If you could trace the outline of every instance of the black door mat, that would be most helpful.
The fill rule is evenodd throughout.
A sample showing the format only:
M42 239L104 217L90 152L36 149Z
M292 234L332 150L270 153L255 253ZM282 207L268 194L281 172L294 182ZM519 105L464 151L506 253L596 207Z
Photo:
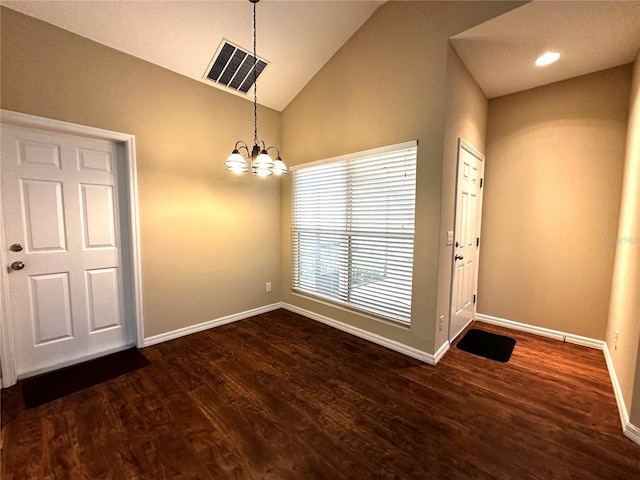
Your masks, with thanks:
M115 353L33 377L25 380L22 386L25 408L33 408L73 393L136 370L150 364L149 360L136 348L131 348L126 350Z
M516 342L513 338L502 335L492 333L477 329L470 329L456 345L458 349L493 360L505 363L509 361Z

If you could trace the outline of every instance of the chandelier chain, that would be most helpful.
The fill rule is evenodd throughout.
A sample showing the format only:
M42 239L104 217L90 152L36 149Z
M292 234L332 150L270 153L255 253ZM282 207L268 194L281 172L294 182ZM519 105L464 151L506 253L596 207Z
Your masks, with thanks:
M264 141L258 140L257 97L257 78L267 64L263 61L259 61L257 54L257 23L256 4L261 0L249 0L253 5L253 55L254 59L253 70L254 143L252 149L242 140L237 141L231 154L225 162L226 170L239 174L249 171L254 175L260 177L265 177L273 174L279 175L288 173L288 169L280 157L280 150L275 146L267 146ZM275 160L267 153L271 150L275 150L277 156ZM247 61L249 57L245 56L243 60ZM241 154L240 151L246 151L246 154Z
M256 36L257 38L256 27L256 3L251 2L253 3L253 41L254 65L253 69L254 85L254 145L258 145L257 122L257 66L258 64L257 49L256 45L257 43Z

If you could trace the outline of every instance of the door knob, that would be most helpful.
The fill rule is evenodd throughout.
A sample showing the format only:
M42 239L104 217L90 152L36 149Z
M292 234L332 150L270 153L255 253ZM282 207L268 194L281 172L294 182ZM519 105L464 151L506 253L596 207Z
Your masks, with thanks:
M463 256L459 255L455 255L455 260L463 260L464 258Z
M17 244L13 244L9 247L12 252L19 252L23 250L23 248L21 244L15 243Z
M11 264L11 268L14 270L22 270L25 266L26 265L22 262L20 261L16 261Z

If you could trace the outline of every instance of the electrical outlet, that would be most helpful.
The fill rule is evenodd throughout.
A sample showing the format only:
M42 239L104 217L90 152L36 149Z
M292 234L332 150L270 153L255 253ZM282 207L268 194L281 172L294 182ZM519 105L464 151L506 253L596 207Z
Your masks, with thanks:
M272 290L272 286L271 282L267 282L266 285L266 290L264 291L268 292L271 292Z
M619 335L619 331L617 330L615 330L614 343L614 349L617 350L617 344Z
M442 331L443 329L444 315L441 315L439 318L439 331Z

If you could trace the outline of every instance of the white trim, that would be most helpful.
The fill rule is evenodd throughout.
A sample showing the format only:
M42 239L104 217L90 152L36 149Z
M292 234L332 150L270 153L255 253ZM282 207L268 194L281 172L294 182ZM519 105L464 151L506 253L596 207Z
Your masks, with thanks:
M637 444L640 445L640 428L630 423L627 423L626 427L624 430L624 435L631 440Z
M15 350L12 313L9 300L10 294L9 283L4 268L0 268L0 363L2 382L2 388L8 387L17 383L15 357ZM4 222L0 222L0 262L2 266L8 265L7 248L5 240ZM2 216L3 208L0 194L0 219ZM0 180L2 174L0 169Z
M145 338L142 346L146 347L172 340L185 336L248 318L253 316L272 311L282 308L282 303L276 303L234 314L182 328Z
M282 308L317 321L358 337L421 361L430 365L436 365L437 362L446 351L442 351L444 346L440 348L436 355L441 355L438 357L401 343L370 332L341 322L336 320L290 304L282 302Z
M470 153L473 156L477 158L482 162L486 161L485 160L485 155L480 152L476 149L468 142L463 139L464 138L459 137L458 140L458 147L463 149Z
M386 153L391 151L417 147L418 145L418 140L412 140L410 141L401 143L352 153L302 164L292 166L288 169L293 172L300 169L307 168L340 161L344 161L357 158Z
M137 172L136 151L135 137L131 135L129 140L124 142L125 152L125 161L127 169L126 173L128 182L129 229L131 274L132 287L133 311L136 324L135 327L135 341L137 347L142 347L144 342L144 323L141 256L140 231Z
M640 428L631 423L630 422L629 414L624 400L613 361L608 346L605 341L604 348L604 353L606 362L610 376L619 413L624 435L631 440L639 445L640 445Z
M603 349L606 362L613 388L623 430L624 430L629 422L629 418L628 411L626 407L619 382L616 374L615 367L606 342Z
M76 135L122 142L127 143L135 136L129 134L92 127L33 115L2 109L0 112L0 122L9 124L15 126L44 130L51 132Z
M507 328L550 338L587 347L603 350L605 342L603 341L555 330L545 328L509 320L482 314L476 314L476 320L490 324L500 326Z
M434 355L434 364L437 364L444 356L448 351L450 347L451 343L449 341L445 341L442 346L438 349Z
M449 343L452 343L460 336L477 318L471 318L456 335L456 336L448 340ZM448 317L451 318L451 317L452 316ZM477 317L477 313L476 316Z
M128 226L129 231L130 265L131 272L133 312L135 327L134 332L135 342L138 347L142 346L144 335L144 322L143 311L139 221L135 136L128 134L36 116L7 110L0 110L0 123L27 128L37 129L56 133L76 135L118 142L124 144L124 163L125 163L129 213ZM2 309L0 313L0 330L1 342L0 361L2 370L3 388L16 384L15 357L15 348L9 308L6 300L8 296L8 280L5 270L0 268L0 279L2 286L0 301L2 301ZM0 260L6 266L6 249L2 248ZM0 247L4 247L4 232L0 231L1 236Z

